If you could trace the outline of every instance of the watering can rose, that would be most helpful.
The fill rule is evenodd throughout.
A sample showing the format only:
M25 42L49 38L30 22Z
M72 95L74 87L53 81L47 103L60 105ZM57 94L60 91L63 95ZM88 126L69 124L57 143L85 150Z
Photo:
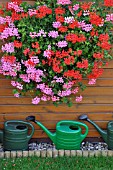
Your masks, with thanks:
M109 30L113 23L112 14L103 13L103 10L110 6L105 2L105 6L97 7L96 3L89 2L73 4L70 0L59 0L46 4L43 2L37 2L32 6L24 2L19 1L7 2L7 7L0 10L1 17L0 18L0 39L4 42L7 38L7 43L3 44L1 49L3 53L0 66L0 73L12 80L11 83L14 88L13 92L15 97L19 97L26 93L32 95L32 103L37 104L41 101L47 101L52 100L55 105L62 103L67 103L70 107L72 104L72 100L69 96L74 94L76 102L82 102L82 95L78 94L80 89L84 90L85 86L82 82L83 78L89 78L89 84L95 84L98 77L102 75L103 71L102 66L106 64L112 57L109 52L113 36Z

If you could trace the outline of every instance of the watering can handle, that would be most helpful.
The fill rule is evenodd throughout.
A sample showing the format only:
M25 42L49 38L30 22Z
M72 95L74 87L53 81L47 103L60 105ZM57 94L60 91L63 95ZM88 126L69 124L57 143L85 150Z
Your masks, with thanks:
M85 129L85 133L83 134L81 134L82 140L87 136L88 132L88 126L86 124L79 122L71 121L71 123L74 122L72 123L76 125L83 126Z
M87 125L80 122L76 122L76 126L77 124L84 127L85 129L85 133L83 134L81 134L82 140L87 136L88 132L88 126Z
M66 123L64 122L69 123L76 126L76 125L83 126L86 130L84 134L81 134L82 141L87 135L88 133L88 126L85 124L81 122L73 121L62 121L62 122ZM58 126L60 123L59 121Z
M27 136L28 142L30 140L34 133L34 127L31 123L18 120L12 120L10 121L6 121L5 123L6 127L8 123L20 123L30 126L32 130L31 129L31 134Z

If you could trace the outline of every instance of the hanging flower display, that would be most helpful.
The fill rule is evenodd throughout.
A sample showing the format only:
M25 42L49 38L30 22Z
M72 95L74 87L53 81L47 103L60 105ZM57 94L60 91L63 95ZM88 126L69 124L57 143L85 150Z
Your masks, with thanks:
M26 93L31 92L32 94L32 103L37 104L41 101L47 101L52 100L55 105L62 103L67 103L68 106L71 106L73 101L69 96L74 94L76 103L82 101L82 96L77 94L80 89L84 90L85 86L81 81L85 78L89 78L89 85L95 84L98 77L102 75L103 71L102 66L106 64L112 57L109 52L111 50L112 44L113 36L109 30L113 23L113 14L109 14L103 13L104 7L109 8L109 4L106 0L104 6L99 8L95 3L90 2L72 4L71 0L57 0L57 2L47 4L36 2L33 6L28 4L25 2L16 1L8 2L6 8L0 9L0 38L6 44L3 44L1 49L3 54L1 60L0 69L0 73L11 79L11 84L14 88L13 92L14 96L18 97Z

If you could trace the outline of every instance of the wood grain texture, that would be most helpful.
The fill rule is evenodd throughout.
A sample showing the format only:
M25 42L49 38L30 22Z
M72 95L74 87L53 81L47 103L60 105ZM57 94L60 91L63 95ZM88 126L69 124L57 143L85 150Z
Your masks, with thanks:
M60 105L61 106L56 107L51 103L53 102L45 102L47 103L42 102L37 106L32 105L31 102L31 98L27 95L18 99L19 98L14 98L13 94L12 93L12 87L10 84L10 80L5 79L5 77L1 75L0 76L0 129L3 129L4 125L4 122L8 120L24 120L25 122L25 118L30 115L35 115L37 120L43 123L51 132L55 132L56 123L59 121L64 120L73 120L78 121L78 117L82 114L87 114L89 118L97 123L102 129L106 129L107 123L111 120L113 120L113 60L109 62L108 66L104 66L104 72L102 76L98 79L96 85L91 86L86 84L88 84L88 80L83 80L83 83L87 85L88 86L86 90L82 92L82 91L78 93L82 95L83 95L83 101L79 104L78 105L75 101L75 97L73 95L72 99L74 103L73 107L68 107L64 104ZM34 134L33 138L47 138L46 134L40 127L33 123L34 126L36 130ZM83 122L88 125L89 129L88 137L100 137L100 135L92 125L87 122ZM7 4L5 3L9 0L3 0L5 1L0 0L0 5L3 4ZM30 4L34 4L34 0L30 0L32 1L26 1ZM4 42L0 42L0 47L3 43ZM1 57L3 55L1 54L0 54Z

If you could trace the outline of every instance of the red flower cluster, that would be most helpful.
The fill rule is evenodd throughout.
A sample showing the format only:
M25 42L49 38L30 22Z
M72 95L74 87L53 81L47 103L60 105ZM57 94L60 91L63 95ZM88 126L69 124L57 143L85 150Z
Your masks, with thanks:
M78 35L73 33L69 33L66 37L66 40L72 42L73 44L77 42L84 42L86 40L85 36L81 34L78 36Z
M98 26L102 24L103 22L102 18L95 13L93 12L91 12L90 15L90 22L95 25Z
M15 63L16 59L16 57L14 56L7 55L9 56L4 56L4 61L11 64Z
M101 53L94 53L93 56L95 58L100 59L104 57L105 56Z
M61 26L58 30L58 31L64 33L65 31L66 33L68 29L67 26Z
M107 34L100 34L99 39L100 42L97 43L97 45L106 50L110 50L111 46L112 45L108 42L109 38L109 35Z
M78 68L82 68L87 69L88 67L88 60L86 59L82 59L82 62L77 62L77 66Z
M78 80L82 80L82 74L81 76L80 71L70 70L66 71L68 72L64 72L64 76L66 77L70 77Z
M65 14L65 9L61 7L57 7L56 9L55 7L55 14L57 15L61 15Z
M68 27L72 29L78 28L79 26L78 21L72 21L74 22L70 23Z
M102 75L103 71L103 69L102 68L98 68L102 65L102 63L96 62L95 61L94 66L92 70L92 73L87 77L90 79L96 79Z
M104 5L108 7L112 7L113 5L113 0L104 0Z
M22 42L20 42L16 40L14 40L14 47L19 48L23 47L22 46Z
M48 15L52 14L52 9L47 7L48 6L40 6L38 10L37 11L36 17L42 19L40 18L44 18L47 14Z
M81 3L81 8L84 10L89 10L91 6L93 3L91 2L86 3L86 2L82 4Z
M69 57L64 59L64 63L67 65L74 64L75 60L74 56L69 56Z

